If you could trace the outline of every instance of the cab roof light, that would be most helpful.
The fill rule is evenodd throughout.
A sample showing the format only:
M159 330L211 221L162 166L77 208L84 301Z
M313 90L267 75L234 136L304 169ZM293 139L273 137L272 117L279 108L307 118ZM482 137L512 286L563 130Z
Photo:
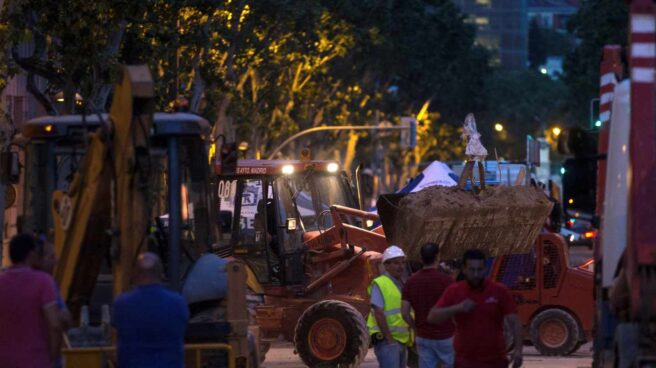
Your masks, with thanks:
M282 173L286 175L290 175L294 173L294 166L292 165L284 165L282 168Z

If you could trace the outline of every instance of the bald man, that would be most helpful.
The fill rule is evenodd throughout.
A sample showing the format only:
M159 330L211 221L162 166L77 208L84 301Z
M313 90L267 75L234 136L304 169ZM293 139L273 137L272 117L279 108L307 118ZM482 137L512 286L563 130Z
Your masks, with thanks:
M187 306L181 295L165 288L161 283L163 269L162 262L156 254L147 252L139 255L135 269L134 282L135 286L133 290L120 295L114 303L114 313L113 324L117 331L119 367L124 368L138 367L143 368L155 367L180 368L184 366L184 336L189 314Z

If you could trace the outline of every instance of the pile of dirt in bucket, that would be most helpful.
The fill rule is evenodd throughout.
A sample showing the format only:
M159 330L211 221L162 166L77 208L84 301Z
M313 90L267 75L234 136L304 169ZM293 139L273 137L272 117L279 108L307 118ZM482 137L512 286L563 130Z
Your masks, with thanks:
M528 252L531 248L552 208L552 204L541 190L531 187L510 187L506 186L488 187L478 194L455 187L434 186L415 193L382 195L377 204L379 213L388 242L402 247L410 259L420 260L419 249L425 242L436 242L440 247L440 259L460 258L466 249L475 248L481 249L489 256Z

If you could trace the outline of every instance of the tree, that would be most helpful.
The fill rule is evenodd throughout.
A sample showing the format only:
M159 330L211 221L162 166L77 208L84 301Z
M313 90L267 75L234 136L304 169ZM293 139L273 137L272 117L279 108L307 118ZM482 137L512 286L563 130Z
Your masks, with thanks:
M153 3L148 1L139 2L123 1L99 1L89 2L76 0L63 2L54 2L38 0L4 1L1 19L3 24L2 33L3 48L12 50L5 60L9 65L15 65L27 73L27 89L49 113L57 113L51 97L58 92L62 92L65 100L63 111L71 112L75 109L76 93L80 94L97 108L103 110L110 91L109 83L112 71L116 69L118 54L126 24L143 13ZM20 55L20 45L29 40L33 45L30 55ZM47 89L41 90L36 82L36 77L44 78L47 82Z
M422 164L433 159L460 159L460 146L458 128L467 112L479 110L483 104L482 91L484 76L489 71L487 51L474 45L474 28L464 23L464 16L450 0L434 0L430 1L413 0L407 1L353 2L358 4L344 13L350 22L361 25L362 31L354 32L361 37L352 56L348 59L353 67L353 75L363 76L362 88L373 96L380 97L371 102L377 110L383 110L390 121L397 121L400 116L418 114L420 107L428 101L431 113L420 120L418 146L413 150L405 150L399 147L397 137L382 140L380 149L371 149L378 146L379 138L368 136L362 139L364 149L358 154L361 162L381 161L384 169L378 173L380 190L393 190L404 184L408 177L416 174Z
M529 27L529 64L531 69L536 70L547 61L548 56L558 56L563 57L569 53L574 47L574 43L571 35L565 34L556 30L542 27L537 20L537 17L531 20Z
M553 79L536 71L529 70L525 71L499 71L487 78L485 90L487 97L487 105L484 113L477 116L478 126L489 152L493 153L495 148L500 156L512 160L523 160L525 156L525 143L526 135L542 136L544 131L552 126L563 124L565 96L567 95L566 87L561 81ZM501 123L505 129L501 132L495 131L493 126L497 123Z
M609 44L616 44L626 46L627 42L628 8L625 1L605 0L589 0L582 2L578 12L568 21L568 30L576 36L579 40L578 46L566 57L564 65L564 80L569 90L568 104L567 108L575 123L581 126L588 126L589 116L589 105L591 100L599 95L599 67L601 60L603 46Z
M416 112L426 100L431 100L431 106L437 109L444 118L461 120L467 110L474 109L484 76L489 71L487 52L474 45L475 29L470 25L464 23L464 16L451 0L408 0L395 1L362 2L357 11L348 11L346 16L354 23L363 25L363 30L355 34L362 34L365 42L357 47L351 59L359 74L365 76L371 87L383 92L391 89L392 93L386 93L384 102L388 113L398 114L407 113L412 109Z
M65 112L73 111L76 92L97 111L104 110L116 66L121 63L147 63L154 72L159 109L184 107L210 118L217 134L222 130L229 135L234 129L236 138L250 143L252 155L266 154L288 136L303 129L324 124L370 124L379 122L378 116L386 115L397 121L399 116L415 114L426 100L441 118L440 123L460 122L465 113L482 106L481 88L487 68L487 53L474 45L474 28L463 23L463 16L450 0L360 1L295 0L223 1L210 0L197 2L153 0L138 3L107 1L84 3L77 0L53 3L36 0L15 0L4 2L3 18L8 26L2 33L14 49L21 41L30 41L36 46L30 55L10 54L6 61L29 75L32 92L51 114L59 113L50 99L55 92L63 91L67 102ZM345 139L344 133L329 133L313 138L318 152L314 157L330 157L337 148L347 153L343 158L358 160L371 156L371 148L357 146L358 141L366 142L367 133ZM410 162L427 159L439 151L426 146ZM46 90L37 89L33 76L41 76L49 82ZM403 168L403 153L400 149L388 158ZM427 126L435 126L434 119Z

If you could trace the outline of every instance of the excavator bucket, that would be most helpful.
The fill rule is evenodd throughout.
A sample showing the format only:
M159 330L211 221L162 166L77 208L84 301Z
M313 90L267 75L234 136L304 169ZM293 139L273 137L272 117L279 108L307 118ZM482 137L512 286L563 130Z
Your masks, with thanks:
M531 187L508 186L488 187L477 194L457 187L432 186L418 192L405 194L389 194L381 195L377 202L378 211L388 243L400 246L411 260L420 260L419 250L425 242L436 242L440 247L440 258L445 259L460 258L466 249L475 248L481 249L489 256L497 256L502 254L521 253L530 251L553 205L541 190Z

